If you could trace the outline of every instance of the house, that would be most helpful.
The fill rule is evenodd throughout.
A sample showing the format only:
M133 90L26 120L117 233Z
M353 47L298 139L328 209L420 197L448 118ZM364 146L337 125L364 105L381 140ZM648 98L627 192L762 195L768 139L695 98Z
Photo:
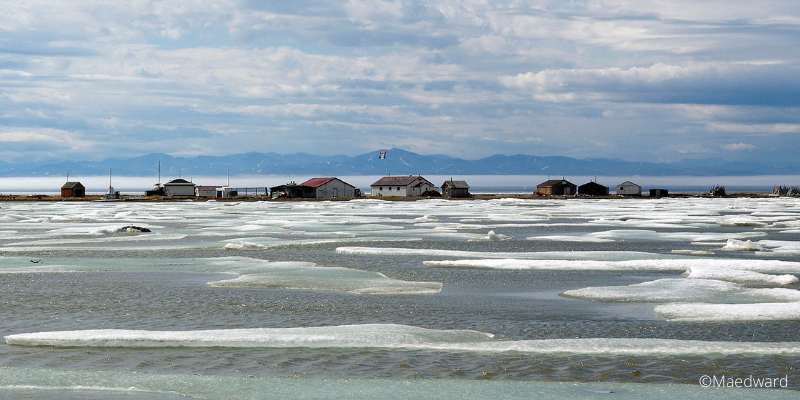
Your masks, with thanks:
M667 197L669 196L668 191L667 189L650 189L649 192L650 197Z
M586 196L607 196L609 193L609 187L599 184L596 182L592 181L578 187L578 194Z
M571 196L577 194L577 186L574 184L562 178L561 180L549 180L537 185L537 189L535 194L544 195L558 195Z
M617 185L616 191L617 195L630 196L641 196L642 190L641 186L631 182L627 181L621 184Z
M217 198L217 189L224 186L205 186L197 185L196 188L196 196L203 198Z
M431 182L420 176L392 176L384 177L375 182L371 186L372 196L397 197L417 197L434 193L439 194L438 190Z
M68 198L81 198L85 197L85 187L79 182L66 182L61 188L61 197Z
M451 178L449 181L445 181L441 186L442 192L443 197L448 198L467 198L471 197L469 190L469 186L466 181L455 181Z
M178 178L164 184L164 191L166 196L173 197L196 197L196 186L194 183Z
M360 194L360 190L354 186L334 177L328 178L312 178L299 185L305 188L303 197L318 198L356 197Z

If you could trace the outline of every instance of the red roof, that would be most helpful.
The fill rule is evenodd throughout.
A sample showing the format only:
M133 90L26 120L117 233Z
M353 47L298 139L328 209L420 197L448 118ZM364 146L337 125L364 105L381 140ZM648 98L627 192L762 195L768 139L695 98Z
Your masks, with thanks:
M302 186L311 187L316 188L325 184L337 178L332 177L328 177L330 178L314 178L310 179L305 182L300 184Z

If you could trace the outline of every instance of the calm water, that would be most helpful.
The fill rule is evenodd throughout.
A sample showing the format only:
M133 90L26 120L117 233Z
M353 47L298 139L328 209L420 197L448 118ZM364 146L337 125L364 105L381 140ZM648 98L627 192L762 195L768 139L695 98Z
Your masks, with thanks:
M639 397L643 393L686 396L739 395L738 391L703 392L697 383L700 376L788 377L789 389L800 389L800 327L796 283L778 284L770 278L800 275L800 200L780 199L532 200L386 202L371 200L343 202L178 203L0 203L0 336L52 331L56 345L36 339L22 344L0 344L0 395L28 398L152 398L262 396L321 398L427 396L447 398L462 389L484 398L502 393L511 398L539 393L556 397L595 396ZM657 308L681 303L722 305L711 314L666 314ZM591 294L617 293L613 300L561 296L563 292L592 287ZM226 341L242 329L285 328L246 336L233 344ZM767 348L762 351L715 351L744 344ZM200 333L201 339L187 339L187 332L220 330L219 335ZM466 261L469 265L443 267L430 261ZM597 339L616 338L608 351L598 348ZM742 396L777 396L773 390L750 391ZM573 339L558 351L544 351L563 339ZM81 331L103 329L117 340ZM151 233L128 232L128 225L150 228ZM684 342L691 345L677 353L669 349ZM666 339L653 349L645 339ZM688 261L701 279L687 275ZM474 331L495 335L476 340ZM313 328L332 327L321 335ZM407 326L429 330L407 332Z

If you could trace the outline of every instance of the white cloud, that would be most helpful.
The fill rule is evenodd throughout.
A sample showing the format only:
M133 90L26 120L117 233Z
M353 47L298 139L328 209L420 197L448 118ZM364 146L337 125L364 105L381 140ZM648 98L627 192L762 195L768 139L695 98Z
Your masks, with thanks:
M751 150L756 148L757 147L751 144L739 143L730 143L732 144L727 144L723 146L723 149L730 151L734 151Z
M93 158L98 150L133 155L153 148L169 153L184 152L301 151L310 143L334 136L351 151L368 151L378 143L414 144L417 151L437 152L444 146L477 157L497 152L617 157L673 157L699 148L711 155L736 156L718 144L749 139L718 139L731 135L767 135L789 148L800 129L800 51L796 48L800 3L768 0L764 2L671 0L560 2L541 0L444 0L432 1L368 0L341 2L265 2L230 0L134 0L130 2L37 0L5 4L0 19L0 133L24 157L23 143L49 143ZM752 152L766 151L763 143L756 142ZM10 141L20 137L24 125L28 141ZM342 152L335 146L317 148L332 152Z

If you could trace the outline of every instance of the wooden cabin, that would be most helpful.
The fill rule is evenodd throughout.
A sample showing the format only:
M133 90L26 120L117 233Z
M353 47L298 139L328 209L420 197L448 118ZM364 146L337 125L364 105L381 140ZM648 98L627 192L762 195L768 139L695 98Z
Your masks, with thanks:
M83 198L86 196L85 191L85 187L79 182L66 182L61 188L61 197L68 198Z
M442 195L445 198L470 198L471 194L469 192L469 186L466 181L455 181L451 179L451 180L445 182L441 185Z
M578 194L585 196L607 196L609 193L609 187L599 184L596 182L592 181L578 187Z
M537 189L535 194L542 195L573 196L577 193L577 185L574 184L564 179L559 180L549 180L537 185Z

